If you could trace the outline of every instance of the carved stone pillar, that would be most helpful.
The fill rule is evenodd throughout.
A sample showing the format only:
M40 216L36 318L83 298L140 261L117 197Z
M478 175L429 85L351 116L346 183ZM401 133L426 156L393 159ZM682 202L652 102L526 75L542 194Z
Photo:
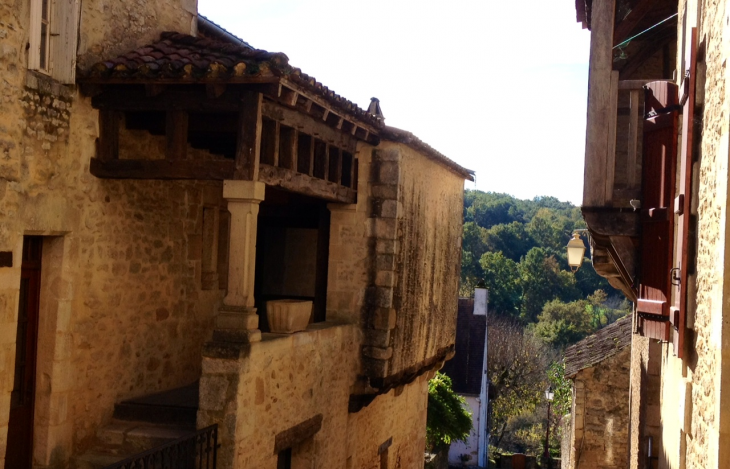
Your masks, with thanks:
M239 342L255 342L261 339L254 299L255 261L256 251L257 221L260 201L264 200L265 184L261 182L241 180L225 180L223 188L223 197L228 201L228 210L231 216L230 225L228 289L222 305L219 309L214 334L214 341Z

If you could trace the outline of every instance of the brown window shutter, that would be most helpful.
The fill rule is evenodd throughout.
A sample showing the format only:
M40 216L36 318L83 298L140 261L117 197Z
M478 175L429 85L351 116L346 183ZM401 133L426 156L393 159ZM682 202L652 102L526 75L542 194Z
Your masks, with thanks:
M675 332L673 336L674 353L681 359L683 355L684 340L686 329L686 320L688 277L688 273L690 261L690 232L692 173L694 156L692 151L693 145L693 128L695 104L696 71L697 59L697 29L692 27L687 48L684 52L686 58L685 63L687 67L682 85L682 97L680 102L683 106L683 117L682 138L679 170L680 174L678 191L674 205L674 209L677 216L677 235L675 263L678 274L677 290L675 294L675 301L670 314L670 320Z
M643 125L642 196L641 219L639 292L636 307L638 332L643 336L664 341L670 341L669 304L671 300L671 276L673 241L673 224L674 218L671 214L672 198L675 187L675 170L676 160L678 87L673 83L665 81L651 82L645 86L645 118Z

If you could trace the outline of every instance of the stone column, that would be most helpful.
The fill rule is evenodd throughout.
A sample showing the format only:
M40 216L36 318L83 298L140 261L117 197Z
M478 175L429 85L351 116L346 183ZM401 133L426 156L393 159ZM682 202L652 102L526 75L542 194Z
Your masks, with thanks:
M228 201L228 210L231 215L230 232L228 285L227 294L217 315L213 341L238 342L255 342L261 339L254 299L255 260L256 250L257 220L260 202L264 200L265 184L261 182L241 180L225 180L223 187L223 197Z

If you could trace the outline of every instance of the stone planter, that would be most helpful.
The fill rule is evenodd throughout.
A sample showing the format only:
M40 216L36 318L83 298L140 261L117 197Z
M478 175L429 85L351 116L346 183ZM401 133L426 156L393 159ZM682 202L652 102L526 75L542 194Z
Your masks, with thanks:
M280 300L267 301L266 306L267 314L270 330L274 333L292 333L305 330L309 322L312 312L313 301L284 299Z

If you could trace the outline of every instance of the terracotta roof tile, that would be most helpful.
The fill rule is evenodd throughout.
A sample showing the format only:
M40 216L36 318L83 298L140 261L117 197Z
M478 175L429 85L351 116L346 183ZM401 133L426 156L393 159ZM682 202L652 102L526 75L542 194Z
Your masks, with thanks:
M233 79L246 82L246 77L252 78L269 77L273 80L280 76L325 99L336 109L340 109L354 114L362 120L374 126L380 126L379 121L353 103L342 97L299 69L291 66L287 55L253 48L243 41L236 43L204 37L196 37L175 32L164 32L156 43L143 46L112 59L96 63L87 70L79 72L79 81L92 81L96 82L115 81L143 82L154 80L181 80L189 83L198 80L207 82L214 81L226 82Z
M594 334L589 336L565 350L565 377L571 377L581 370L591 367L616 354L631 344L632 330L632 316L629 315L605 327Z

